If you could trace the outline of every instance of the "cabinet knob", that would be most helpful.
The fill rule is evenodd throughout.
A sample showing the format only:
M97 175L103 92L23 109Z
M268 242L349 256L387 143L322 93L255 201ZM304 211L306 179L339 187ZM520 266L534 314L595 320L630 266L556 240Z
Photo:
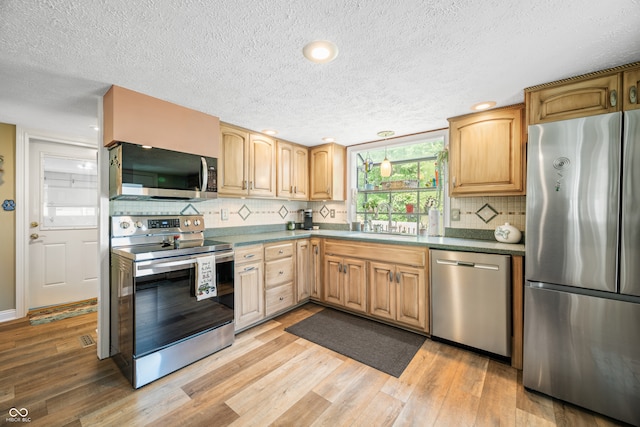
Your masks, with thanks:
M399 272L396 272L396 279L397 283L400 283L401 276Z
M283 275L284 273L285 272L281 270L277 273L280 275Z
M393 282L393 272L391 271L389 271L389 281L392 282Z

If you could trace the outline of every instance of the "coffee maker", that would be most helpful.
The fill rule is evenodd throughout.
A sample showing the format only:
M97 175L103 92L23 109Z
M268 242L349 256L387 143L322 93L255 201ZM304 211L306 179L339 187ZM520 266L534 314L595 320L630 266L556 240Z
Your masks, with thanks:
M312 230L313 226L313 213L312 209L304 209L303 211L304 221L303 228L306 230Z

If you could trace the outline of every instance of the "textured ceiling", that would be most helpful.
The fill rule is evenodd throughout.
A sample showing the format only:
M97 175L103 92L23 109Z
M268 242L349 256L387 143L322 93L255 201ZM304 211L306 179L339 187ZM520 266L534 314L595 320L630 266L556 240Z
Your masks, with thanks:
M0 0L0 121L73 135L96 138L89 126L96 123L98 99L112 83L217 116L222 120L254 130L277 129L281 138L307 145L320 145L322 137L333 136L344 146L377 139L376 132L390 128L399 136L448 126L445 118L470 112L471 104L492 99L500 106L522 102L525 87L640 60L640 0L544 0L516 2L509 0L462 0L440 1L396 0L324 0L315 2L283 0L159 0L57 1ZM312 64L302 57L302 46L315 39L329 39L339 46L339 56L330 64Z

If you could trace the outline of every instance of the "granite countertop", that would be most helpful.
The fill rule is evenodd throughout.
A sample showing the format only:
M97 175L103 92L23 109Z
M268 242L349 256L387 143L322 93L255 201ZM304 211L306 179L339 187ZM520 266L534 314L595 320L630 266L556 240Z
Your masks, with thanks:
M235 246L263 243L268 243L286 240L315 237L331 238L355 241L428 247L434 249L465 251L525 256L525 244L512 244L486 240L480 240L452 237L426 237L410 235L399 235L375 233L331 230L295 230L293 231L284 231L249 234L218 236L213 238L220 241L231 243Z

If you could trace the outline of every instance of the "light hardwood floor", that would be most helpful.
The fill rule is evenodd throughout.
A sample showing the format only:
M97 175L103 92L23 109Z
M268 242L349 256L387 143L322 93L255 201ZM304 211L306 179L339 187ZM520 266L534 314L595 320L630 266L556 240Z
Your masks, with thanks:
M96 340L96 313L31 327L26 319L0 324L0 425L26 425L7 421L10 408L27 408L31 426L227 426L510 426L614 426L620 423L523 389L520 372L505 364L471 352L427 339L400 378L393 377L285 332L284 328L324 308L314 304L307 305L239 334L232 346L137 390L133 390L111 360L97 360L95 346L82 348L80 336L89 334Z

